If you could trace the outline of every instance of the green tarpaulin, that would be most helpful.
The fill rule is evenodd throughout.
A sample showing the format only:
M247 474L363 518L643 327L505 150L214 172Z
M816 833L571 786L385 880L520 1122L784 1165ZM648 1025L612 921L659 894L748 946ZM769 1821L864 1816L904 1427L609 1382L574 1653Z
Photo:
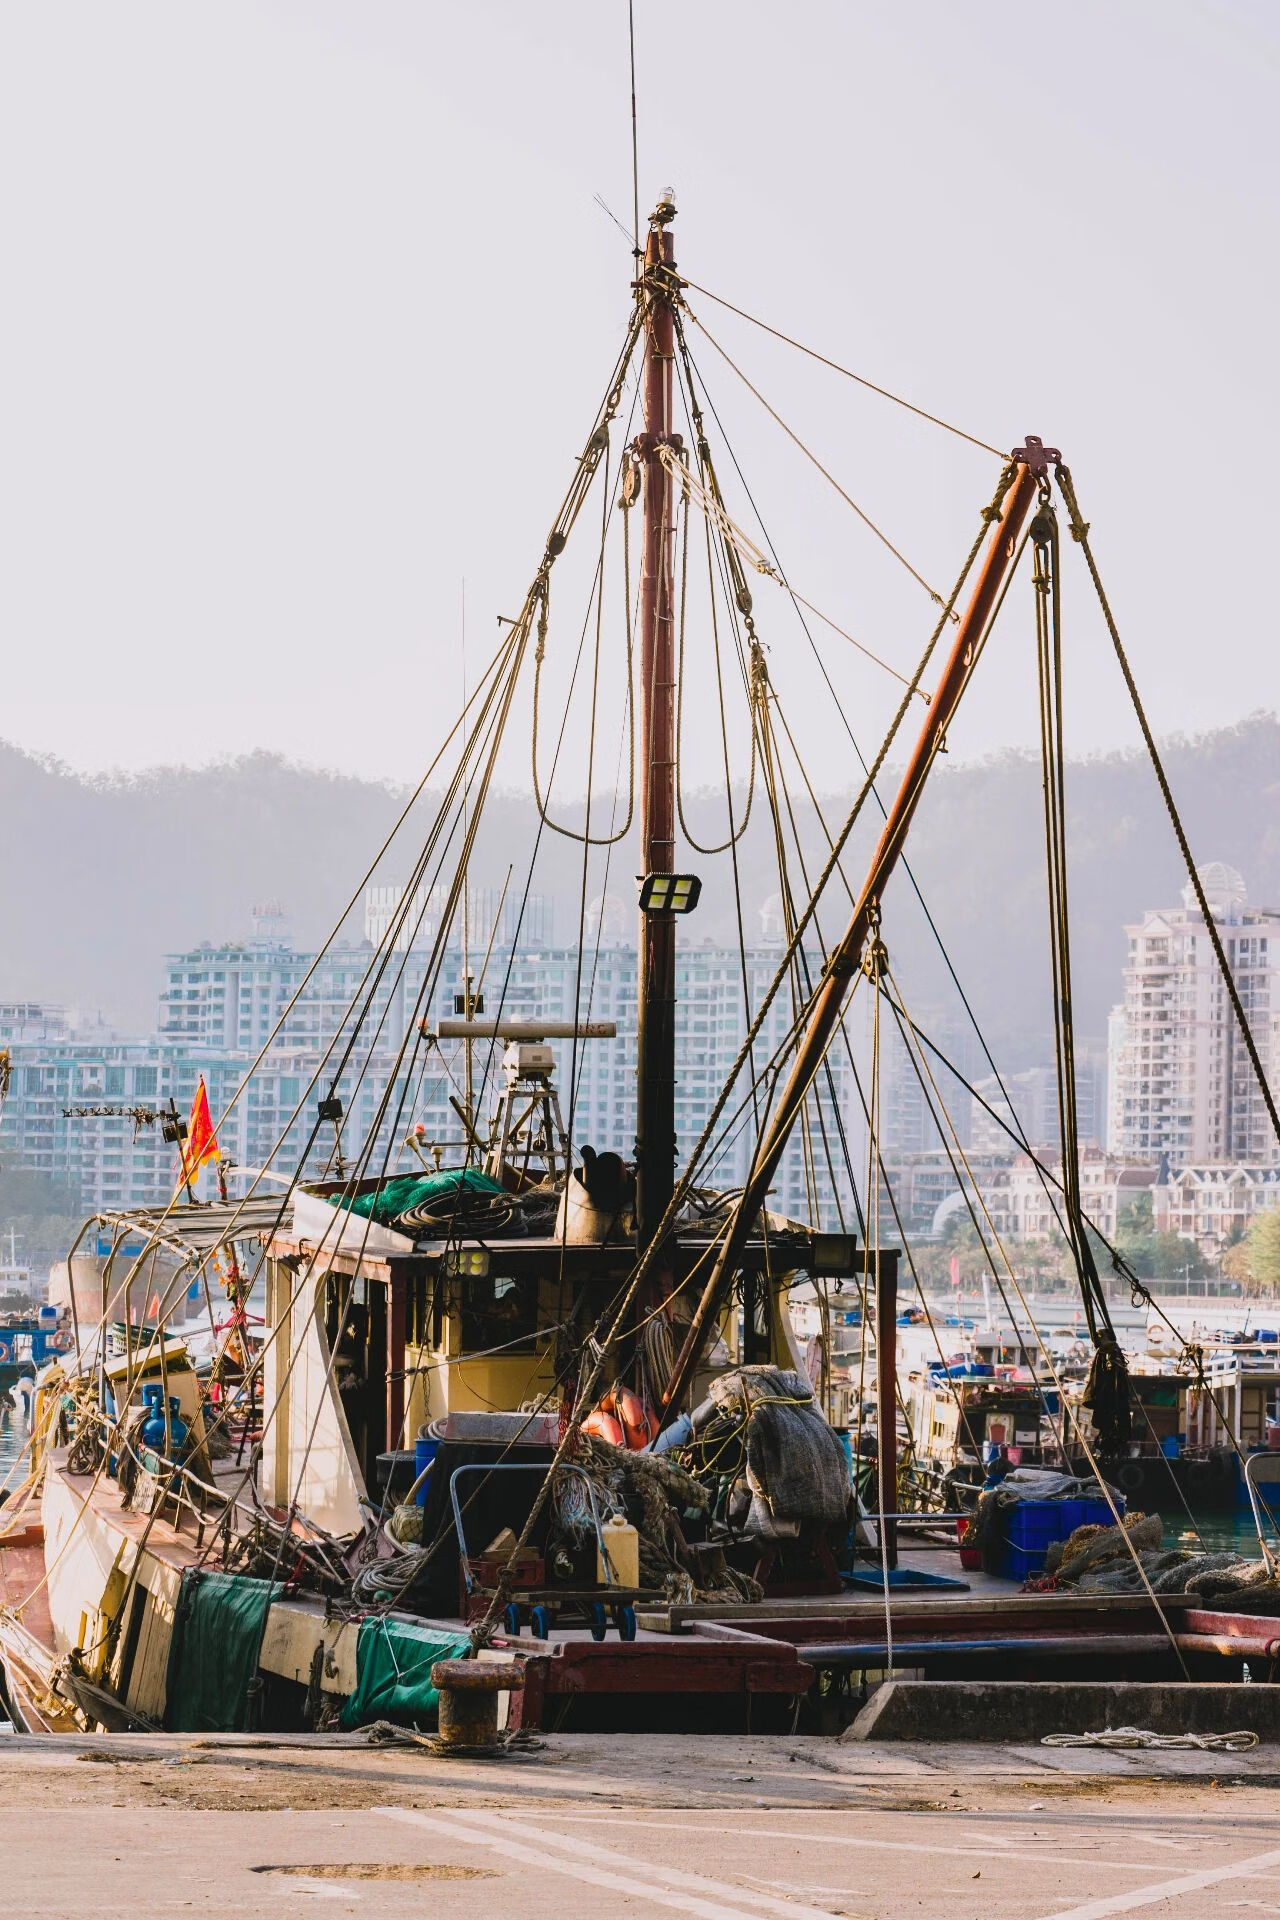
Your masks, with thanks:
M401 1620L376 1617L361 1622L356 1652L357 1684L341 1713L341 1726L349 1729L380 1719L416 1722L435 1719L439 1695L430 1680L435 1661L463 1657L472 1650L467 1634L449 1635Z
M185 1732L244 1731L251 1729L254 1695L250 1688L256 1674L266 1617L273 1598L282 1592L281 1584L255 1578L189 1569L183 1573L169 1657L165 1725L168 1730Z
M432 1174L396 1176L382 1183L376 1190L354 1196L349 1201L340 1195L329 1196L330 1204L343 1205L354 1215L372 1217L377 1223L389 1225L406 1212L463 1190L477 1194L500 1194L505 1190L493 1179L476 1169L456 1169Z

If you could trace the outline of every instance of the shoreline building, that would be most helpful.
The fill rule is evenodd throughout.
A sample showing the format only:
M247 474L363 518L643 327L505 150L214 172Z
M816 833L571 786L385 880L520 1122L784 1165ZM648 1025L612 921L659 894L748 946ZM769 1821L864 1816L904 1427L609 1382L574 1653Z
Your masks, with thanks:
M1151 909L1129 928L1123 1000L1109 1019L1108 1151L1119 1158L1157 1161L1164 1155L1173 1170L1232 1162L1260 1168L1280 1162L1280 1152L1193 891L1186 886L1179 909ZM1261 1059L1272 1079L1280 1056L1280 911L1248 906L1244 880L1235 869L1217 861L1198 870Z

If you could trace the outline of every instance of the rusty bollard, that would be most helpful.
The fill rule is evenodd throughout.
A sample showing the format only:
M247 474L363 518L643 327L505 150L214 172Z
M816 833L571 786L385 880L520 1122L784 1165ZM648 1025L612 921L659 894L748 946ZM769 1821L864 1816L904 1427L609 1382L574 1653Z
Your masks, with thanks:
M524 1684L525 1670L523 1661L506 1662L452 1659L436 1662L431 1671L432 1683L439 1693L438 1742L441 1749L486 1751L498 1749L498 1694L504 1691L521 1689Z

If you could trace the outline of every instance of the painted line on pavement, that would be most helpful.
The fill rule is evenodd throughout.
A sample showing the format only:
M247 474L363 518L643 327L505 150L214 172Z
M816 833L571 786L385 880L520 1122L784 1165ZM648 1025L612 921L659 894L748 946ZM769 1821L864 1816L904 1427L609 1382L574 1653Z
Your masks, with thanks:
M1108 1920L1108 1916L1130 1912L1232 1880L1260 1876L1280 1865L1280 1850L1273 1850L1221 1867L1185 1875L1108 1898L1104 1898L1045 1916L1045 1920Z
M622 1855L609 1855L618 1865L613 1871L565 1851L554 1852L544 1844L547 1837L536 1829L531 1830L540 1844L536 1846L515 1839L508 1832L477 1824L475 1812L457 1813L451 1809L434 1816L409 1808L382 1807L379 1812L466 1845L484 1847L528 1866L568 1876L590 1885L650 1901L701 1920L761 1920L761 1906L790 1920L833 1920L829 1909L819 1909L697 1876L663 1868ZM751 1905L729 1905L721 1896ZM589 1852L605 1854L606 1850L591 1848ZM498 1815L499 1829L505 1824Z
M1056 1860L1066 1865L1099 1866L1141 1873L1151 1872L1154 1861L1109 1860L1096 1852L1067 1853L1074 1843L1065 1840L1036 1850L994 1852L989 1845L951 1846L919 1841L895 1841L856 1834L806 1833L751 1827L752 1837L790 1841L802 1845L814 1844L986 1860L1033 1861ZM606 1815L565 1812L553 1807L539 1809L540 1817L558 1821L697 1833L700 1829L686 1822L628 1818L620 1813ZM859 1808L852 1811L884 1817L880 1808ZM1083 1840L1078 1846L1085 1848L1092 1843ZM839 1809L842 1818L847 1810Z
M648 1859L637 1861L635 1856L586 1841L555 1834L525 1823L512 1814L467 1808L464 1816L467 1820L504 1833L515 1832L532 1842L549 1843L564 1852L614 1868L621 1872L633 1872L638 1865L642 1873L666 1881L675 1888L688 1888L696 1891L713 1890L717 1895L738 1898L745 1897L765 1910L782 1916L782 1920L832 1920L828 1910L809 1907L789 1896L753 1892L737 1883L712 1880L707 1876Z

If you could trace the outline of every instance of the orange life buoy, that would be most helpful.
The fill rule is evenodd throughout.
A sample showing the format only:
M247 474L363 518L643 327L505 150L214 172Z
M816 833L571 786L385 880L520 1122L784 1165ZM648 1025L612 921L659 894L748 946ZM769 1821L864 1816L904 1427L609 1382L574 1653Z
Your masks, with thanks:
M627 1449L640 1452L657 1436L658 1423L651 1409L633 1390L622 1386L616 1386L607 1392L599 1405L606 1415L612 1415L620 1425Z
M11 1357L11 1351L9 1343L0 1339L0 1364L8 1362Z
M582 1431L615 1446L622 1447L626 1444L623 1428L613 1416L597 1408L584 1422Z

